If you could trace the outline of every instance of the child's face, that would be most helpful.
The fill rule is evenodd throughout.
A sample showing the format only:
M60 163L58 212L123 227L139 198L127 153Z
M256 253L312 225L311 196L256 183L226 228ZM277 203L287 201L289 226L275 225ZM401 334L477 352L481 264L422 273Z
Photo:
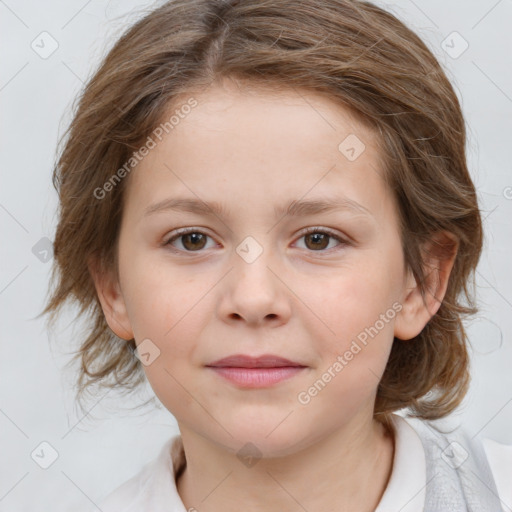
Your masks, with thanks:
M371 422L377 386L387 362L394 335L417 335L405 327L402 308L411 281L405 271L396 210L392 195L382 178L381 160L371 134L333 103L312 93L285 91L278 97L265 91L244 94L227 82L224 88L216 86L194 96L198 103L133 171L127 192L119 243L120 294L113 302L115 317L108 322L121 337L133 336L138 344L149 338L161 353L144 371L158 398L177 419L181 427L236 451L249 440L265 454L282 455L303 448L347 425L355 429ZM249 388L231 381L206 365L235 354L254 356L273 354L304 366L290 372L285 380ZM211 214L164 208L145 214L153 205L178 198L222 205L223 213ZM338 201L340 209L314 212L305 209L294 215L275 214L295 201ZM174 237L171 245L165 245L177 228L186 228L204 235ZM324 234L304 236L304 228L329 229L344 242ZM345 199L359 204L358 208L346 206ZM366 146L360 155L361 147L352 134ZM269 379L277 370L267 370ZM423 325L411 326L419 332Z

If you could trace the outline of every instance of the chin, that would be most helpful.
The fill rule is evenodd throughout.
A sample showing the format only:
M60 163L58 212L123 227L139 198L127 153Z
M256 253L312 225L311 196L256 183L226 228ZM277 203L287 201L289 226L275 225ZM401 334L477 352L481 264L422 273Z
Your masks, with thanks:
M229 427L227 426L233 437L223 436L221 443L225 448L241 457L246 455L249 456L269 458L279 458L288 456L297 452L305 448L314 442L310 433L306 432L291 425L284 425L285 422L278 426L279 422L266 422L258 425L247 423Z

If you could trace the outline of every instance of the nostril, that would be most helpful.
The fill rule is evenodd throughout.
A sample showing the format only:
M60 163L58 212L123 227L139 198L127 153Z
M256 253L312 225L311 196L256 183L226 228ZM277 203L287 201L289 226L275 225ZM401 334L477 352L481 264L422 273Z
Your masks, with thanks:
M238 320L243 319L242 315L241 315L237 313L232 313L229 315L231 319ZM279 317L278 316L277 314L267 314L264 319L273 320Z

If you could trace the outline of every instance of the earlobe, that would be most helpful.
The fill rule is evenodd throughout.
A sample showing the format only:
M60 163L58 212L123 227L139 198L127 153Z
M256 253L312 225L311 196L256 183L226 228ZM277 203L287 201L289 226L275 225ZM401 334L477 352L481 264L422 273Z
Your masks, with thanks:
M130 322L127 313L126 305L117 279L111 271L101 270L94 259L90 258L88 264L89 272L94 282L95 288L107 323L112 331L119 337L126 340L130 340L134 337Z
M410 269L407 274L402 301L402 308L396 318L394 336L399 339L408 340L414 338L420 333L428 322L437 312L445 296L451 271L457 254L458 242L454 235L445 231L435 233L422 248L424 267L423 289L424 287L424 297L421 292L421 288Z

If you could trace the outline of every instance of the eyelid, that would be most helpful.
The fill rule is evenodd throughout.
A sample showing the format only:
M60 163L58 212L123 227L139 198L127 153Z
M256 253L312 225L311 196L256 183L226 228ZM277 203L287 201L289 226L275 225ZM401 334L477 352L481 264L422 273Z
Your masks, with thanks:
M166 235L169 235L164 238L164 244L168 243L168 242L174 238L176 238L180 235L182 235L194 232L198 232L204 234L213 238L212 236L205 232L205 228L191 226L193 227L189 227L177 228L173 230L169 233Z
M336 231L330 228L319 226L313 226L311 227L305 228L300 232L300 236L303 236L307 234L318 232L325 233L341 241L348 242L348 240L345 240L344 236L340 234Z

